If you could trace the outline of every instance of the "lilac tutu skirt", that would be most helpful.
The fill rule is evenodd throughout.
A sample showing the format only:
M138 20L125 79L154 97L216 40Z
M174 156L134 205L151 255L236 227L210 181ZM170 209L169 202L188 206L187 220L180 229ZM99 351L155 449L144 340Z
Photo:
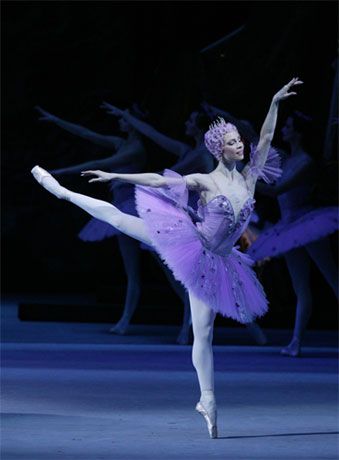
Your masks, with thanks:
M175 278L181 282L185 288L207 304L213 311L242 323L252 322L255 317L264 315L268 309L267 300L263 289L251 267L253 262L248 256L233 248L230 254L225 256L219 255L207 249L204 245L199 231L189 215L182 206L187 205L187 190L183 181L182 186L171 187L171 190L158 189L136 186L136 201L138 213L145 223L155 249L163 261L171 270Z
M293 249L301 247L325 237L338 230L338 207L327 207L308 211L299 217L292 220L286 221L282 220L271 228L261 233L257 240L251 245L247 252L254 260L258 261L268 257L272 257L282 255Z

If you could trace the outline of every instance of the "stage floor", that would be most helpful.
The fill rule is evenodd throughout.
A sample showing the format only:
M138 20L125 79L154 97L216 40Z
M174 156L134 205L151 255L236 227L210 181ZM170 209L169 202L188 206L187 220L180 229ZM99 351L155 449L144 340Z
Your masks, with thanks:
M1 460L52 460L56 459L83 460L185 459L276 460L308 459L321 460L338 458L338 418L337 353L335 334L324 332L309 333L307 345L304 349L302 358L287 358L279 355L280 345L252 346L238 344L247 342L246 330L232 331L235 344L215 345L216 393L219 411L219 440L209 440L204 419L193 410L199 396L197 381L190 359L191 346L174 345L177 328L133 326L131 336L120 338L107 335L107 325L79 323L78 324L17 322L15 300L3 301L2 368L2 443ZM279 340L286 340L288 331L270 331L270 335L279 336ZM215 331L221 336L230 331Z

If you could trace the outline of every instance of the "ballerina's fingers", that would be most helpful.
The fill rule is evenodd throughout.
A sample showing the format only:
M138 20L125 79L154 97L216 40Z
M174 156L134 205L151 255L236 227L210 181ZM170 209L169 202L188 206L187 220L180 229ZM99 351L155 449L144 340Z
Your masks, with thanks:
M89 181L89 183L98 182L106 182L110 180L109 174L98 170L88 170L86 171L82 171L81 173L81 177L89 177L94 176L96 177L92 177Z
M95 170L85 170L87 171L82 171L81 174L81 176L85 177L88 176L94 175L98 175L99 171Z
M302 81L298 79L300 78L296 77L294 78L288 83L284 86L284 89L288 91L292 86L303 84L303 81Z
M98 181L101 179L101 175L100 175L99 171L95 171L89 170L87 171L82 171L81 173L81 177L87 177L95 176L97 176L93 178L93 177L91 179L89 182Z
M291 93L287 93L282 96L281 99L286 99L291 96L296 95L298 94L295 92L289 92Z
M294 78L286 85L288 88L288 89L295 85L298 85L303 84L303 81L302 81L298 79L300 78L296 77Z

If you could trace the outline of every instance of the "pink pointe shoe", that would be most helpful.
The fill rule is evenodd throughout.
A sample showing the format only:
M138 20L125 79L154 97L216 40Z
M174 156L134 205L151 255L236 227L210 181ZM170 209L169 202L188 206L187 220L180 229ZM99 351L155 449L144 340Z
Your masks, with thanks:
M218 437L217 424L217 413L215 403L212 408L208 411L201 401L199 401L196 406L196 410L203 416L207 424L208 431L210 436L210 438L214 439Z
M34 177L38 183L48 191L60 199L68 199L67 190L63 187L45 170L39 166L36 166L32 168L31 172Z

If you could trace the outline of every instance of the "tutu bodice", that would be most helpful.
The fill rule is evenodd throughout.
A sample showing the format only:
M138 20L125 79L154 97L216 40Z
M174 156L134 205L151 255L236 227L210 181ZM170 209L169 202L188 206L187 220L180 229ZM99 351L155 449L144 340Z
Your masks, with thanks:
M247 226L253 210L255 200L250 197L247 199L237 215L236 214L230 200L225 195L218 195L204 205L199 202L197 215L201 220L196 223L197 229L205 247L215 253L224 256L230 253L233 247Z

